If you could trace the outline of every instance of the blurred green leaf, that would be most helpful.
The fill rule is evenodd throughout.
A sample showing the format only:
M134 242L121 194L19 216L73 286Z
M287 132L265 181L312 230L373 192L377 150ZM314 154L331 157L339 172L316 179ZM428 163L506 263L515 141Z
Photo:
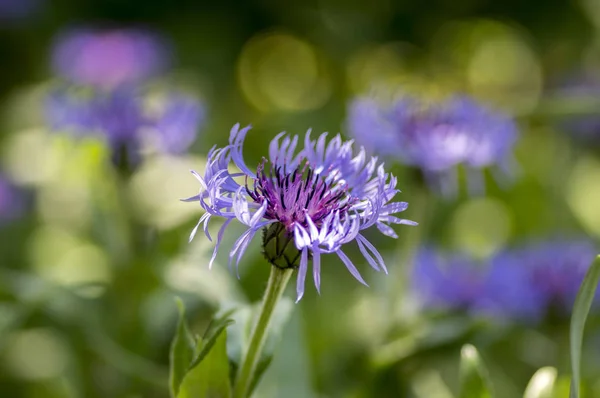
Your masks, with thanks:
M189 330L185 317L185 309L184 304L180 298L176 298L176 302L179 310L179 318L176 333L171 345L170 352L170 381L171 397L178 397L180 385L189 367L193 357L194 351L194 340Z
M526 398L554 398L554 388L557 377L557 370L553 367L542 367L533 376L528 384L523 397Z
M252 394L256 386L264 373L272 362L274 353L278 342L280 341L284 327L290 318L294 305L291 299L287 298L282 298L275 309L268 332L267 339L253 379L250 385L249 394Z
M280 341L283 330L289 319L294 307L292 300L283 296L275 308L269 329L267 339L257 366L255 377L252 381L250 389L250 395L263 374L268 368L272 360L278 342ZM237 312L235 317L236 323L232 328L230 336L233 336L228 341L228 350L231 355L234 368L239 367L242 355L247 348L249 337L259 309L259 305L249 305L242 308Z
M480 357L478 352L474 346L467 344L462 347L461 351L460 374L460 383L459 398L492 398L491 390L489 386L488 375L487 371Z
M198 365L210 351L216 342L219 336L227 327L236 322L230 316L238 309L232 308L214 319L213 320L207 329L203 337L199 340L197 344L193 361L190 366L190 369Z
M197 361L195 366L191 368L184 378L179 391L178 398L227 398L231 397L231 386L229 376L229 364L226 347L227 333L224 327L216 335L211 345L212 349L207 349L202 359ZM202 341L198 341L198 347L202 346L206 346ZM202 353L202 347L198 350Z
M572 374L570 393L570 398L578 398L579 396L581 373L580 375L581 353L585 323L593 300L600 277L600 256L597 256L595 260L590 267L583 281L576 298L570 325L570 347Z

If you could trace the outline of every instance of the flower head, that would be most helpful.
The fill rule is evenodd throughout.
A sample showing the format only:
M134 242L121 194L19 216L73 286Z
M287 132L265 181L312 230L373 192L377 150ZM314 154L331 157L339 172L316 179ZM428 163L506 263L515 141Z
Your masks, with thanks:
M241 129L236 124L230 132L229 145L210 151L204 176L192 172L201 183L200 193L184 201L198 201L206 211L191 234L190 241L202 223L208 237L208 222L213 217L223 217L225 221L219 232L210 265L215 259L224 231L232 220L236 219L249 228L236 241L229 253L229 263L236 259L236 267L255 234L263 229L263 246L267 258L275 267L298 267L297 300L302 298L310 258L313 265L313 277L316 288L320 291L320 278L321 254L335 253L359 282L366 284L356 267L341 249L344 244L355 241L366 260L376 270L387 271L382 257L375 247L362 235L362 231L374 225L385 235L398 237L389 224L417 225L413 222L393 216L409 206L404 202L391 202L396 194L396 178L385 171L375 158L368 159L362 147L355 155L351 141L345 143L338 134L326 144L326 132L313 141L307 131L302 149L296 152L299 136L277 135L270 144L269 157L263 159L253 171L245 164L242 153L243 142L250 126ZM230 172L229 164L235 165L240 172Z
M140 82L157 74L165 68L168 59L166 45L158 36L147 31L132 29L103 30L93 29L76 29L64 33L58 37L53 52L53 66L56 73L75 83L107 87Z
M530 284L538 290L548 305L557 305L561 311L570 311L578 291L586 273L598 250L593 243L584 239L562 239L555 238L542 241L532 242L511 252L513 265L527 268L530 280Z
M83 95L74 88L57 90L50 94L46 102L46 113L50 126L54 130L65 130L78 135L99 135L118 153L124 148L132 158L139 157L139 151L146 143L153 149L162 153L179 154L185 151L194 141L200 124L204 121L204 110L199 102L190 97L179 94L169 94L158 109L150 110L144 93L131 87L122 87L112 90L87 90Z
M486 269L466 255L452 253L448 254L438 251L431 247L424 247L419 250L414 259L413 282L420 296L428 306L432 307L466 309L473 308L484 291Z
M514 267L506 262L504 256L499 255L486 261L478 261L465 254L446 253L430 247L421 248L415 258L412 282L416 291L427 307L464 310L477 314L489 316L498 319L515 319L527 321L537 319L541 316L543 303L536 291L531 289L528 275L524 268Z
M471 172L469 182L472 190L481 190L482 186L481 177L477 170L496 165L504 170L508 169L512 158L512 150L517 137L516 127L512 120L480 105L473 100L463 96L455 96L442 102L428 103L412 97L403 97L389 105L383 105L372 99L367 98L357 99L350 105L348 121L350 131L358 141L371 151L420 168L428 179L439 189L448 194L455 194L456 188L455 167L462 164Z
M586 144L600 145L600 118L597 113L597 100L600 93L600 76L593 74L580 72L573 74L559 83L552 94L557 97L560 101L565 103L562 109L571 110L570 114L565 114L561 120L558 127L568 133L573 138L581 143Z
M542 319L553 306L558 308L561 312L570 311L583 278L596 253L594 245L587 240L561 239L551 239L543 241L531 242L496 254L485 262L478 263L468 256L444 253L428 247L421 249L415 258L412 284L427 306L457 309L461 309L497 318L532 322Z
M17 189L10 181L0 174L0 226L3 222L11 220L19 216L23 211L23 198L21 194Z
M3 23L10 23L23 21L36 14L43 4L43 0L0 0L0 21Z

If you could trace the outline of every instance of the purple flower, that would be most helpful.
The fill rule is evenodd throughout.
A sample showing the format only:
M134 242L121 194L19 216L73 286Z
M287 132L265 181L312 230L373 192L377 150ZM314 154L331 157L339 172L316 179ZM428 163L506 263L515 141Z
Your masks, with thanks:
M41 6L42 0L0 0L0 22L17 22L26 19L36 13Z
M412 281L414 289L427 307L464 310L475 314L488 316L496 319L530 321L539 319L543 311L544 303L535 289L531 289L529 277L525 268L516 267L506 262L504 256L497 256L485 262L477 261L465 254L445 253L430 247L420 249L415 258Z
M21 194L17 189L10 181L0 174L0 224L18 217L23 213L23 199Z
M46 102L46 115L51 128L55 130L65 130L77 135L87 135L94 134L103 137L116 152L123 148L135 158L145 142L155 145L155 150L165 153L179 154L185 151L194 142L199 127L204 121L204 111L200 103L190 97L174 94L167 97L164 106L157 112L150 112L143 92L129 87L122 87L111 90L86 90L82 93L73 88L57 90L50 94Z
M557 306L561 312L570 312L581 283L596 253L595 245L585 240L571 240L552 239L544 241L534 242L496 254L485 263L478 263L465 255L445 254L430 248L422 248L415 257L412 284L427 306L440 308L462 309L478 314L503 319L511 319L526 322L534 322L543 318L552 306Z
M546 298L540 291L535 282L531 277L531 270L514 257L511 252L500 253L490 259L484 285L484 293L479 299L475 306L476 312L503 319L513 319L528 323L535 323L544 317L548 303Z
M412 281L420 297L427 305L432 307L469 309L474 307L484 291L487 268L465 255L453 253L449 254L440 252L430 247L421 248L415 257Z
M396 238L396 234L389 224L417 225L413 222L393 216L409 206L404 202L390 202L396 194L396 178L385 171L375 158L367 158L363 147L355 154L351 142L343 142L339 134L326 144L326 133L311 141L310 130L306 134L303 148L297 152L298 136L291 137L282 132L271 141L268 159L264 157L253 172L244 162L242 148L249 126L241 129L237 123L231 131L228 146L210 150L204 177L193 171L201 186L200 194L184 200L199 203L206 211L190 235L190 241L202 223L208 239L208 222L214 216L226 219L219 231L215 248L209 266L213 264L225 230L232 220L236 219L248 228L235 242L229 253L229 264L236 258L236 268L254 235L263 228L263 247L268 260L276 267L298 267L297 288L297 301L303 297L310 258L313 265L313 277L316 288L320 292L320 278L321 254L336 253L357 281L366 285L358 270L342 250L344 244L355 241L366 260L375 270L387 272L382 256L372 244L362 235L362 231L374 225L385 235ZM231 173L228 168L231 162L240 171Z
M164 70L168 61L167 49L165 44L158 36L146 31L133 29L108 30L90 29L81 28L68 31L59 36L54 47L52 64L56 73L76 83L112 87L125 84L136 83L154 76Z
M484 107L473 100L463 96L455 96L442 102L430 103L411 97L403 97L391 104L384 105L372 99L364 98L353 101L349 108L348 123L351 134L370 151L420 168L435 188L449 195L454 195L457 189L456 172L457 165L465 165L469 173L469 186L472 191L480 191L483 187L481 169L496 166L502 171L509 171L512 161L512 150L517 138L517 129L513 121L507 117Z
M559 127L567 132L575 139L586 144L600 144L600 115L598 115L597 105L600 94L600 78L596 75L588 73L577 73L564 80L557 85L558 87L553 94L556 96L559 103L564 102L563 109L570 109L575 112L566 115L559 123Z
M168 100L163 111L156 120L155 125L159 141L158 146L162 148L167 152L176 154L185 152L195 140L197 133L198 126L204 122L205 118L205 112L204 108L200 106L196 100L190 97L174 94Z
M538 291L548 305L554 304L558 306L560 310L570 312L584 276L599 250L590 241L582 239L564 239L554 238L549 240L530 243L511 252L512 258L510 262L515 266L525 268L528 273L530 286Z

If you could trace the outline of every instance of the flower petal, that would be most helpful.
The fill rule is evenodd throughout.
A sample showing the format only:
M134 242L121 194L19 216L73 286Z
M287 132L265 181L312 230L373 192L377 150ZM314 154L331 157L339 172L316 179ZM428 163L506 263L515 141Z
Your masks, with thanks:
M300 264L299 264L297 280L297 287L296 285L297 297L296 302L297 304L304 295L305 285L305 281L308 265L308 249L304 248L301 253Z
M352 275L356 279L361 283L366 286L368 286L368 285L364 280L360 274L359 272L351 261L345 254L342 250L340 250L336 251L337 254L344 263L346 267L348 270Z

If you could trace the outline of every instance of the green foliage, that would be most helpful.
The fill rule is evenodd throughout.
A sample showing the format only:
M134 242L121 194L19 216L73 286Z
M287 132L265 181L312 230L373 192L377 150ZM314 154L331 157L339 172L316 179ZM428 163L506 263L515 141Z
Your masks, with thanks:
M274 355L277 344L281 338L284 327L288 321L294 307L292 300L286 297L282 297L275 308L268 333L264 348L258 363L257 369L251 384L250 394L254 389L260 379L271 363ZM230 332L230 337L228 341L228 348L234 369L234 373L240 365L242 354L247 348L251 331L258 314L260 304L248 305L239 308L233 316L235 322L232 326Z
M182 381L177 398L229 398L231 395L231 386L229 376L229 364L227 356L226 345L227 333L223 328L219 333L215 335L215 339L209 350L203 350L204 354L201 360L192 365ZM198 349L202 345L202 341L198 340Z
M170 355L171 367L171 375L170 380L171 394L172 398L226 398L231 396L231 383L229 378L230 372L226 346L227 338L226 328L234 322L230 317L235 309L226 312L213 320L202 338L193 338L190 332L185 319L185 310L182 300L176 299L179 311L179 319L176 334L172 342Z
M462 347L461 351L460 374L460 389L458 398L491 398L492 396L487 370L482 361L477 350L474 346L467 344Z
M581 352L583 340L583 336L586 320L595 295L598 283L600 280L600 256L598 256L589 269L579 290L575 303L571 320L570 331L570 347L572 376L570 398L578 398L580 393L581 365Z
M176 300L179 312L179 318L175 337L173 339L170 351L170 381L171 397L174 398L178 396L180 385L189 368L193 357L193 353L195 342L189 330L185 317L185 311L184 304L178 297Z

